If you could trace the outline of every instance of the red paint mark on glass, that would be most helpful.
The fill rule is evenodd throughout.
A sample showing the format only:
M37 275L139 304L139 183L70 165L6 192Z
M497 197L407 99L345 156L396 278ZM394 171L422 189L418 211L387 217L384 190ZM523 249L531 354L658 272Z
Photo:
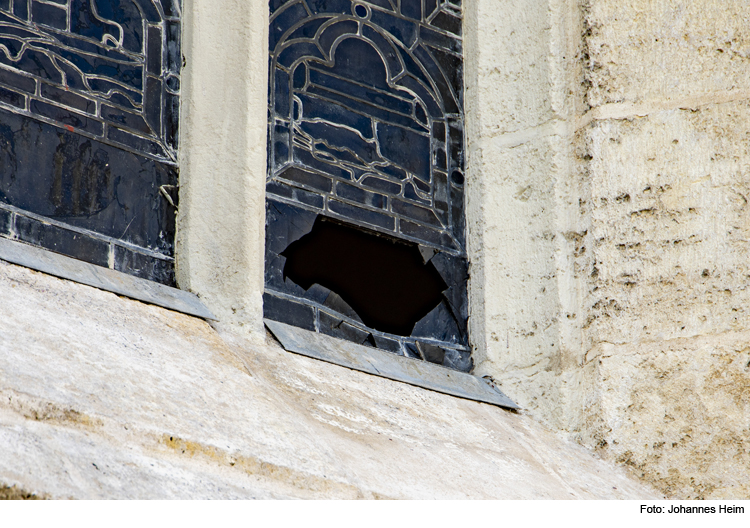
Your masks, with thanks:
M75 131L74 127L73 127L69 125L64 125L64 128L70 132L74 132Z

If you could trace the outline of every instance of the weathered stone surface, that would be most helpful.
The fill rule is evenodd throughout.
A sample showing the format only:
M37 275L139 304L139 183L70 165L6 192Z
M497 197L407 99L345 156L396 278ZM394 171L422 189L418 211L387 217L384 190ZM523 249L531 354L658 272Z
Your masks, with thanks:
M597 122L587 133L591 181L591 225L586 244L591 253L587 269L579 270L588 278L588 313L585 326L592 342L626 343L641 339L670 339L745 329L750 323L748 279L750 275L750 205L750 152L747 129L738 125L750 120L750 105L747 101L701 107L695 110L675 110L632 119Z
M594 122L586 131L584 140L591 194L589 201L590 225L582 244L588 251L577 259L577 274L585 284L583 333L587 352L582 376L590 394L581 407L588 409L578 428L584 442L599 447L613 459L633 467L668 496L684 498L747 498L750 473L746 471L749 423L746 393L749 380L747 342L750 260L750 229L747 198L750 194L750 156L745 125L750 117L750 104L742 101L655 112L645 116Z
M284 352L275 343L262 344L213 329L206 322L0 262L0 446L0 482L39 496L89 498L249 498L313 497L322 498L646 498L656 496L622 471L596 459L583 448L557 438L527 416L401 384Z
M264 234L268 74L268 3L257 0L228 4L211 0L193 0L183 11L183 50L180 93L180 180L176 243L176 276L179 287L198 295L211 311L222 321L248 333L262 331L263 258Z
M550 0L524 10L512 2L466 6L475 34L467 33L467 74L468 194L467 218L471 255L470 320L477 370L501 380L504 391L545 423L593 447L603 445L602 454L637 469L642 477L672 497L746 497L750 475L735 468L746 463L747 409L739 404L715 406L745 392L742 339L750 323L748 299L750 157L747 126L750 116L747 4L739 0L694 3L673 1ZM674 448L655 447L666 438L679 437ZM710 375L725 380L709 387Z
M636 0L625 2L614 0L588 0L582 4L585 23L584 44L588 105L595 107L610 103L662 103L730 91L742 93L750 88L750 26L747 20L747 3L743 0L706 0L699 2L686 2L678 0Z
M750 494L750 352L750 332L744 331L687 339L629 345L602 345L598 347L598 372L595 384L596 404L589 408L586 441L597 446L604 455L634 469L646 481L668 496L695 499L747 499Z
M473 107L482 109L470 118L481 122L482 133L488 135L507 133L543 124L556 116L551 98L555 79L550 74L550 42L554 37L549 21L550 5L544 1L531 4L522 0L512 0L500 7L494 2L475 2L468 5L465 16L465 49L467 56L466 78L467 90L466 102L470 115Z
M579 285L573 271L576 237L586 229L580 201L588 180L575 160L577 130L583 112L581 13L577 0L548 0L532 4L517 1L497 2L479 0L465 5L466 32L467 188L467 219L470 260L470 332L477 373L491 375L540 419L555 428L569 431L578 418L576 392L580 385L580 373L575 370L582 362ZM564 375L573 375L575 379L562 381Z
M559 413L552 410L551 401L563 406L557 387L556 372L545 368L555 359L560 360L560 330L558 276L558 263L554 256L560 239L554 216L545 213L556 208L556 176L562 177L557 167L555 151L566 141L558 136L536 138L514 148L484 148L481 159L487 169L478 181L472 182L481 202L469 203L475 213L469 217L469 231L483 241L472 248L471 288L474 293L472 308L473 337L476 348L475 357L481 374L489 373L511 387L526 407L550 409L544 416L553 427L566 422Z

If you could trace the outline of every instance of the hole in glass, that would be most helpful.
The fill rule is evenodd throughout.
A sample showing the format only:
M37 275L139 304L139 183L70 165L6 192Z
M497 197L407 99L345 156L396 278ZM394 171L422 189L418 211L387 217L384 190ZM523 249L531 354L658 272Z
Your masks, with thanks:
M366 7L362 5L356 5L354 9L356 15L361 18L366 18L368 12Z
M288 246L281 254L286 258L283 274L306 291L317 283L337 294L355 311L365 325L376 330L401 336L410 336L416 323L441 303L447 285L431 262L425 263L417 245L340 224L319 215L308 234Z

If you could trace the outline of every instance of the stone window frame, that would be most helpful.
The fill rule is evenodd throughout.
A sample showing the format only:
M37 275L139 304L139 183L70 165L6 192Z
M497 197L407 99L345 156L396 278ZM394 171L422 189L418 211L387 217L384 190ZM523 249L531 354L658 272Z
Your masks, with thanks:
M579 392L570 389L586 368L585 283L576 254L580 233L586 234L590 213L586 208L585 166L576 156L577 135L591 122L608 116L586 107L580 83L586 51L581 37L583 24L582 12L576 0L546 0L531 7L510 2L499 5L491 0L464 1L467 233L470 270L469 293L469 332L476 375L490 375L522 405L533 404L550 423L563 426L570 417L565 415L565 407L578 406ZM264 284L265 190L267 155L267 78L268 6L266 0L253 0L232 6L232 12L213 0L183 0L183 64L180 109L180 183L175 256L178 287L199 297L219 326L264 342L265 336L262 302ZM538 403L541 394L548 403Z
M466 134L467 138L467 232L471 275L469 285L470 333L476 374L486 374L519 386L527 382L530 392L542 393L554 383L545 378L526 379L525 368L542 360L558 360L562 349L580 350L580 324L564 314L575 314L579 301L571 257L574 242L556 233L578 231L578 204L567 176L574 172L573 138L579 126L575 68L580 61L580 12L574 0L548 0L528 9L511 1L500 5L490 0L464 1ZM265 186L267 155L268 1L256 0L235 4L230 12L210 0L185 0L183 42L186 61L182 76L180 168L181 179L176 250L178 285L198 295L221 321L219 325L260 340L264 339L262 297L264 286Z

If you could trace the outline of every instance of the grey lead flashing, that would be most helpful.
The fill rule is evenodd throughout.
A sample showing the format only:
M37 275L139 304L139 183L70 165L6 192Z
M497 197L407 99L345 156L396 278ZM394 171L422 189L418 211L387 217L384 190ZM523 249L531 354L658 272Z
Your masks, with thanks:
M279 341L287 351L397 381L442 393L498 406L509 409L521 409L518 405L482 378L429 363L399 356L388 352L298 328L282 323L265 319L265 325Z
M30 268L38 271L141 301L190 315L212 320L218 320L194 294L109 269L87 263L32 246L0 237L0 260Z

